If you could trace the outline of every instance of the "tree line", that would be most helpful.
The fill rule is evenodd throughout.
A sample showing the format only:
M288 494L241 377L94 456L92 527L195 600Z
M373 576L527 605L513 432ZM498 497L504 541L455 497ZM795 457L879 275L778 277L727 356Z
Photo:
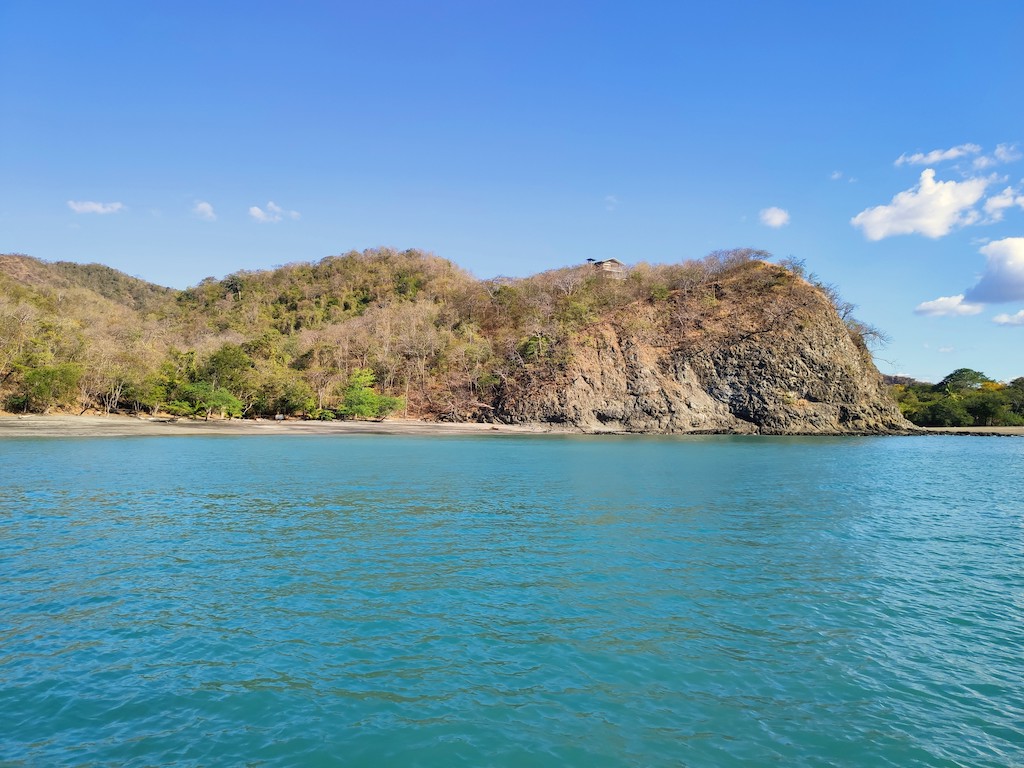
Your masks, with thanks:
M995 381L981 372L968 368L958 368L936 384L896 377L892 390L901 410L907 419L920 426L941 427L1000 426L1024 426L1024 377L1018 377L1007 383Z

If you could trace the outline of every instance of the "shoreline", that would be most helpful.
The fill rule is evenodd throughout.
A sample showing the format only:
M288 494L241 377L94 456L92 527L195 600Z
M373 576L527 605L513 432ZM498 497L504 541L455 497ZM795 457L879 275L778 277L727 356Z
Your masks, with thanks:
M282 435L342 435L363 434L415 436L490 435L510 434L523 435L555 434L561 435L610 434L640 434L636 433L587 433L544 424L516 425L467 422L437 422L399 418L382 421L314 421L291 419L281 421L264 419L256 420L238 419L222 420L162 419L145 416L111 415L79 415L0 414L0 439L19 437L92 437L221 435L229 436ZM1024 436L1024 427L959 427L955 428L921 428L919 435ZM705 435L709 433L680 433L674 436Z
M121 415L78 415L1 414L0 419L0 439L11 437L91 437L225 435L235 436L252 435L337 435L351 434L416 435L519 434L542 434L552 431L536 426L430 422L413 419L390 419L383 421L336 421L220 419L207 421L183 418L179 419Z
M990 436L1024 436L1024 426L995 426L991 427L922 427L928 434L949 435Z

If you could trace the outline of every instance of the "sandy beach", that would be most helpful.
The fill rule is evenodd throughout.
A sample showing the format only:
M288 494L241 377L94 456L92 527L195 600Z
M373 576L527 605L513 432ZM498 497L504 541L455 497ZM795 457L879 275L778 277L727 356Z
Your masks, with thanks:
M118 415L37 415L0 414L0 438L29 437L108 437L141 436L230 435L330 435L359 434L404 435L565 434L566 430L546 425L514 425L471 423L447 423L398 418L381 421L309 421L297 419L278 421L267 419L194 420ZM937 435L1024 436L1024 427L964 427L960 428L925 428L924 433Z
M2 414L0 418L0 438L23 437L95 437L217 435L311 435L354 434L430 435L489 434L536 434L551 431L540 427L500 425L473 423L444 423L405 419L389 419L381 422L367 421L244 420L240 419L206 421L186 419L173 420L119 415L24 415Z

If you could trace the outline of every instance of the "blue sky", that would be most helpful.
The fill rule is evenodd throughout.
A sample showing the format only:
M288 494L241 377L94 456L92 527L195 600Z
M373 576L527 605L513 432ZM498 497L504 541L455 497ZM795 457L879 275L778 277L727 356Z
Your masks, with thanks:
M881 370L935 380L963 365L1004 380L1024 374L1024 58L1024 3L1009 0L970 4L949 2L773 3L411 1L407 2L2 2L0 12L0 248L49 260L97 261L161 284L184 287L205 278L382 245L430 250L481 276L524 275L593 258L671 263L722 248L754 247L799 260L858 306L857 316L887 331L893 341L875 356Z

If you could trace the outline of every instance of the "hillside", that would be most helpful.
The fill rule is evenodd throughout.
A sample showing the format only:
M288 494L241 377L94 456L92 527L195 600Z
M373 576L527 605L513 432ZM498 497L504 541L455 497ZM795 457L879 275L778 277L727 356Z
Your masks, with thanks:
M24 286L51 292L76 288L87 289L105 298L145 314L166 306L173 298L176 292L172 289L155 285L100 264L80 264L69 262L57 262L47 263L19 254L0 254L0 278L5 277Z
M622 276L603 274L589 264L555 270L523 279L477 280L446 260L421 252L378 249L263 271L240 272L181 291L160 288L99 265L49 264L23 256L0 256L0 397L7 410L139 410L186 415L294 414L314 418L369 416L390 410L433 420L552 424L580 431L788 433L878 433L908 429L874 367L863 336L871 330L851 319L829 290L803 278L799 266L768 264L765 253L745 250L715 253L702 260L670 265L635 265Z

